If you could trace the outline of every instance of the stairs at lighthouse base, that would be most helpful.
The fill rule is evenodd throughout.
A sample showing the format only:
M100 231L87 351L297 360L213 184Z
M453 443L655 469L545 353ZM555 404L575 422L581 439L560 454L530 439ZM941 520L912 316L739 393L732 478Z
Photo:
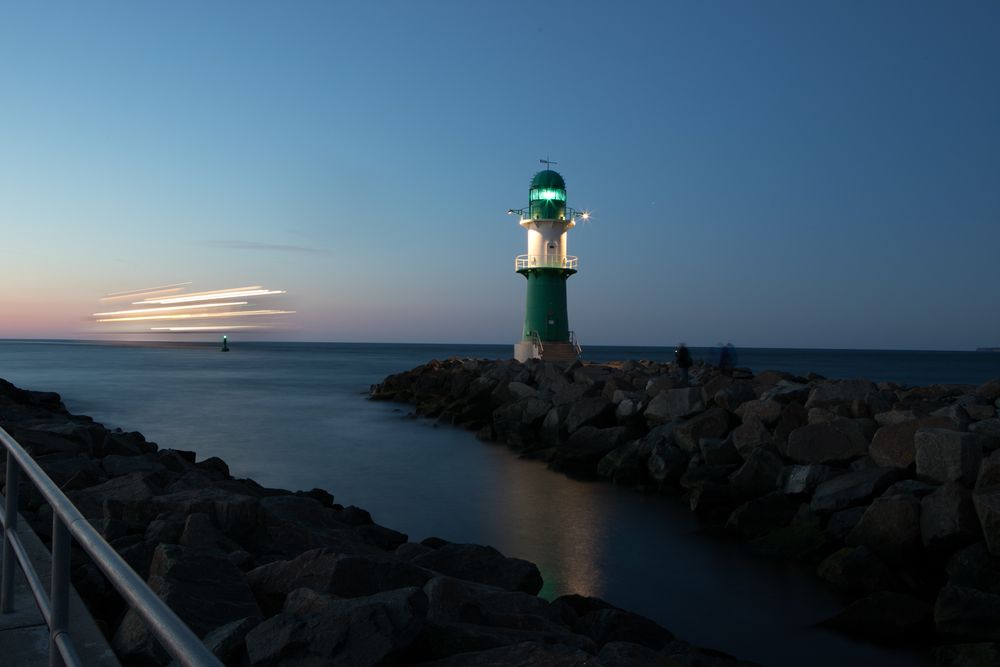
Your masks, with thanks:
M573 343L565 342L548 342L542 341L543 350L541 355L541 359L546 362L559 362L572 363L578 359L577 347Z

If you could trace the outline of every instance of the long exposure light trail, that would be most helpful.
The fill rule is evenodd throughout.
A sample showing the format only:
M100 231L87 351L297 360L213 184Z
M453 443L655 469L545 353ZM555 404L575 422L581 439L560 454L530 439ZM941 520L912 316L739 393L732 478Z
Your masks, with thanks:
M91 321L109 333L178 333L223 332L233 330L269 330L286 327L286 318L296 313L280 302L280 295L286 295L286 291L252 284L243 286L193 292L185 291L189 283L176 283L167 285L108 294L101 301L131 300L129 305L122 304L118 310L94 312ZM150 325L162 321L160 327Z
M202 308L211 308L247 305L248 301L239 301L235 302L229 302L205 304L198 304L183 306L167 306L156 308L139 309L94 313L94 317L101 316L105 316L154 312L161 312Z
M276 310L252 310L250 311L236 311L201 313L185 313L158 315L150 315L134 317L126 317L103 319L98 319L97 322L116 322L183 319L219 318L224 317L238 317L268 315L274 315L291 314L296 311Z
M182 303L229 298L283 294L287 292L280 290L252 289L244 289L239 291L229 291L212 294L192 294L153 300L153 299L134 302L134 305Z

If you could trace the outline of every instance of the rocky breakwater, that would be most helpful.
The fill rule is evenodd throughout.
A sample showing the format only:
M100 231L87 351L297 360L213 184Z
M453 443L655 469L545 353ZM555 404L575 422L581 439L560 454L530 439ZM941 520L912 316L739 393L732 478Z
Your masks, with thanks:
M827 623L846 632L886 641L935 643L940 664L1000 665L1000 379L976 386L940 385L912 387L858 380L829 381L819 376L795 377L787 373L738 370L730 377L703 363L692 369L690 387L679 382L669 364L644 362L559 365L546 363L449 359L394 375L372 389L372 398L411 402L417 414L477 431L480 438L504 442L522 454L547 460L552 469L681 496L706 523L749 543L759 554L816 564L818 576L855 600Z
M750 666L722 653L690 646L648 619L593 598L571 595L548 601L536 596L543 582L535 564L505 556L490 547L431 538L415 544L403 534L376 524L364 509L336 504L327 491L291 492L232 477L225 462L215 457L198 462L194 452L157 447L138 433L107 429L89 418L68 413L57 394L24 391L0 379L0 426L13 435L67 494L100 533L227 665L278 666L333 664L350 666L416 664L454 667L466 665L659 665ZM72 580L125 665L167 665L170 659L85 554L74 548ZM40 536L49 540L52 512L27 482L19 495L22 514Z

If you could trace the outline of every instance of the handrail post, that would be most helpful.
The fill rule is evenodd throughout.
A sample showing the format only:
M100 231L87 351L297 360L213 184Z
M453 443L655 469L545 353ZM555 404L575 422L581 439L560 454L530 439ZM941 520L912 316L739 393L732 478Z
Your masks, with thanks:
M6 473L3 552L2 561L2 571L0 575L0 613L6 614L14 611L14 576L15 558L13 549L12 538L17 532L19 467L12 453L8 449L6 459Z
M70 551L71 538L68 528L58 514L54 512L52 527L52 563L50 596L52 613L50 630L49 655L49 667L63 667L64 663L56 641L60 635L68 632L69 619Z

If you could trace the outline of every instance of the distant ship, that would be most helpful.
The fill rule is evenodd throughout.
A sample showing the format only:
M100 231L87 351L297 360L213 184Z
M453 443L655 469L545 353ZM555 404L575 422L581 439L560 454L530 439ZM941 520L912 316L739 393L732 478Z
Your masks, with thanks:
M981 347L976 349L977 352L1000 352L1000 347Z

